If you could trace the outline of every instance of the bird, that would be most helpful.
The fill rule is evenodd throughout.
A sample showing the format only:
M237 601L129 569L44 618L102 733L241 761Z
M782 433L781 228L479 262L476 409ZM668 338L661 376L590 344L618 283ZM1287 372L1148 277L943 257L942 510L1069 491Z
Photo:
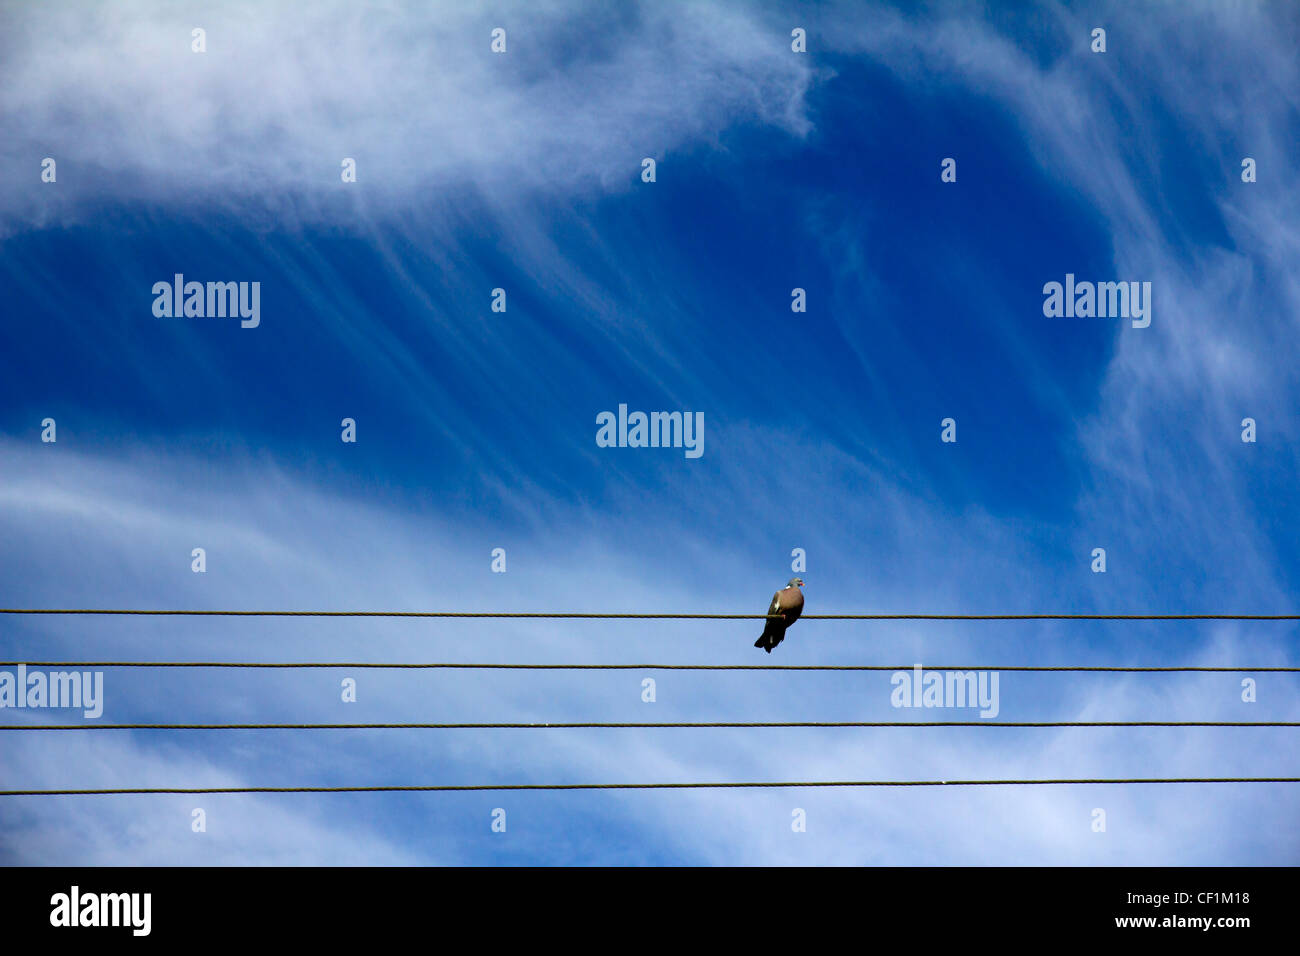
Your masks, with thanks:
M804 596L799 589L805 584L801 577L792 577L784 589L777 591L774 595L767 611L767 615L781 615L781 617L768 617L762 634L753 646L762 648L768 653L784 639L786 629L798 619L802 612L804 604Z

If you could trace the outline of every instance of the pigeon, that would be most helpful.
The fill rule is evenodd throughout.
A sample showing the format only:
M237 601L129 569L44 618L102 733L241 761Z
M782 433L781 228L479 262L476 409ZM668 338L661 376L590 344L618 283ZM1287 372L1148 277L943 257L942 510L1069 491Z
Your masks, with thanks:
M775 593L767 611L768 615L782 615L781 619L768 617L763 633L753 646L762 648L770 654L773 648L783 641L786 629L798 619L802 612L804 604L804 596L799 589L804 583L800 577L792 577L785 588Z

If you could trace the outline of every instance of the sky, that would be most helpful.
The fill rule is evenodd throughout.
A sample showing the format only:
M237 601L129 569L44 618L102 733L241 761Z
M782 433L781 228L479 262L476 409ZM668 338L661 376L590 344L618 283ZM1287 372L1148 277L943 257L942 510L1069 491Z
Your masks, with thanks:
M1300 379L1298 12L1283 4L673 3L0 3L0 607L759 613L794 572L805 579L806 613L1296 613ZM1300 862L1300 791L1293 783L1119 786L0 797L0 861L10 864L935 865L1284 864ZM0 735L3 789L1300 775L1294 728L980 728L28 731ZM760 622L2 616L4 660L166 660L959 666L1298 666L1296 622L798 622L771 658L753 647ZM104 722L967 721L974 711L895 708L890 672L105 669ZM1242 673L1000 673L999 720L1300 720L1300 677ZM627 409L703 413L703 452L599 446L597 415ZM1149 281L1151 322L1044 315L1045 283ZM155 315L153 286L185 280L260 283L260 320ZM4 724L89 721L70 711L4 710Z

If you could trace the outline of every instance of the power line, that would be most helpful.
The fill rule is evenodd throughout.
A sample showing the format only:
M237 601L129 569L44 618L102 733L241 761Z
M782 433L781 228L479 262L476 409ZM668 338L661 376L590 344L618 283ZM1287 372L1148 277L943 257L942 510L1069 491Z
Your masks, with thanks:
M1299 721L1004 721L973 720L967 721L814 721L760 722L724 721L696 722L485 722L451 723L96 723L72 724L0 724L0 731L183 730L335 730L414 729L456 730L465 729L654 729L677 728L712 729L827 728L913 728L946 727L1063 728L1197 727L1300 727Z
M1300 783L1300 777L1184 777L1176 778L987 779L981 780L909 780L637 783L439 785L252 787L176 788L106 788L84 789L0 790L0 796L52 796L295 793L550 791L709 789L823 788L1005 786L1102 785L1266 783Z
M781 615L709 613L607 613L585 612L440 612L418 611L353 611L289 610L101 609L38 609L0 608L0 614L29 615L129 615L166 616L312 617L387 618L468 618L577 619L665 619L758 620L781 617Z
M0 608L0 614L23 615L118 615L175 616L297 617L392 618L521 619L761 620L783 619L783 615L716 613L492 612L267 610L123 609L56 609ZM905 620L972 621L1079 620L1171 621L1194 620L1275 621L1300 620L1300 614L1084 614L1062 613L1025 614L903 614L882 613L878 614L818 614L802 615L799 620L865 620L880 621Z
M0 661L0 667L115 668L243 668L286 669L297 668L522 670L631 670L891 672L912 670L916 664L889 665L660 664L656 663L632 664L525 664L430 662L309 662L181 661ZM1035 672L1111 672L1132 673L1163 672L1254 673L1259 672L1300 673L1300 667L1282 666L1251 667L1246 666L1077 666L925 665L925 670Z

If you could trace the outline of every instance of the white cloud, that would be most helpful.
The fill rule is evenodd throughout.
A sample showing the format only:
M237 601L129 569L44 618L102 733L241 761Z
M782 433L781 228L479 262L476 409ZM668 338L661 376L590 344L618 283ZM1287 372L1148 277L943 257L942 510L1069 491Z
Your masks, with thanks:
M118 460L8 442L0 532L27 561L6 574L4 603L161 606L573 609L746 609L769 583L744 543L698 530L654 529L634 517L589 528L577 509L552 516L576 538L511 533L508 574L491 575L487 552L502 536L476 519L445 519L329 494L309 479L250 462L226 461L217 488L191 479L213 467L173 455ZM939 730L196 732L118 737L116 731L19 737L7 782L16 786L229 785L839 779L1268 774L1280 766L1272 731ZM805 791L574 795L568 803L515 794L509 810L534 831L556 825L543 852L557 862L602 853L589 828L622 833L632 860L654 848L673 859L719 862L914 863L1280 861L1297 850L1284 840L1264 847L1224 819L1258 819L1276 812L1264 791L1225 788L1208 804L1176 786L1137 790ZM363 672L356 706L338 702L339 672L110 672L105 719L239 721L902 719L890 705L888 673L849 676L658 673L659 701L640 702L640 673ZM6 654L47 658L466 660L512 662L751 662L753 622L484 622L6 619ZM406 844L395 830L432 824L389 812L384 832L357 833L354 815L401 799L383 795L287 796L218 801L221 819L240 821L207 844L190 838L185 800L80 798L0 804L7 822L49 839L8 838L11 856L39 861L202 862L213 857L271 862L376 862L483 858L465 846L481 808L438 794L437 840ZM820 610L868 607L967 606L1016 566L993 570L979 555L1014 554L1003 530L981 518L940 517L893 491L891 500L838 504L837 517L850 529L892 513L911 537L908 553L946 555L932 575L947 596L915 591L918 570L880 567L868 584L831 568L859 566L860 556L818 551L808 591ZM782 645L782 662L1067 663L1089 659L1059 628L848 625L808 621ZM1004 675L1002 717L1244 718L1233 688L1182 677L1064 679ZM1269 663L1283 648L1222 629L1211 659ZM1258 712L1294 720L1299 709L1277 677ZM830 501L841 475L804 477L805 500ZM1091 807L1105 806L1113 821L1107 838L1089 830ZM189 572L189 547L208 545L208 574ZM730 500L766 496L729 474ZM792 807L810 811L808 834L789 832ZM565 809L585 799L587 830ZM700 528L722 527L707 513Z
M443 8L423 13L425 30L328 4L208 12L209 54L188 53L189 17L139 5L135 12L22 7L5 51L14 79L0 94L4 159L20 164L58 154L64 213L94 198L227 202L330 216L339 155L359 154L369 196L377 203L460 188L610 189L634 180L639 158L714 138L740 116L802 135L809 68L788 54L785 35L723 8L649 6L590 45L568 7L511 16L511 60L491 59L485 19ZM885 467L769 429L731 427L712 487L684 480L674 489L700 503L697 528L659 527L626 488L610 492L621 516L555 506L530 527L564 527L568 537L516 534L526 554L502 581L486 570L496 530L328 495L310 477L237 461L209 488L207 464L177 455L120 460L5 444L0 529L26 564L6 570L7 604L441 607L746 609L772 584L762 522L771 501L799 501L804 528L838 531L807 577L820 608L972 607L995 582L1028 605L1057 606L1061 585L1021 530L986 513L950 514L922 488L905 491ZM1117 265L1162 280L1153 334L1123 333L1096 418L1083 433L1099 491L1078 513L1118 513L1153 556L1176 541L1212 582L1188 595L1222 602L1214 571L1231 565L1241 607L1284 599L1242 488L1208 426L1194 446L1166 432L1191 407L1211 423L1235 415L1244 396L1273 411L1294 406L1295 376L1269 342L1294 326L1297 286L1272 277L1253 292L1244 252L1181 251L1096 92L1122 82L1091 60L1044 69L970 19L918 24L883 17L862 47L908 76L944 76L999 99L1020 117L1029 149L1110 217ZM105 744L111 762L88 760L77 734L29 745L13 763L37 786L76 769L92 781L249 780L289 771L321 782L438 779L604 780L1106 775L1271 774L1285 754L1269 731L895 731L622 733L208 738L201 758L152 739ZM1300 850L1293 839L1263 840L1253 825L1294 808L1293 791L1224 787L1203 801L1185 787L612 795L600 803L611 821L686 858L723 862L1290 862ZM6 621L14 653L232 657L529 660L751 660L744 626L472 625L65 621ZM367 675L358 720L445 714L450 719L633 719L645 713L632 673L603 680L469 674L453 680ZM809 622L781 648L789 662L848 660L1082 663L1117 652L1056 628L843 627ZM767 679L734 676L661 680L660 719L894 716L882 680ZM224 674L147 683L119 676L133 692L115 714L202 712L320 720L337 711L331 679L266 682ZM1003 711L1162 719L1164 708L1239 719L1234 698L1217 682L1168 677L1022 684ZM301 860L303 840L331 848L322 859L379 862L425 855L377 835L356 840L348 810L377 796L306 803L290 798L246 801L247 830L228 847L232 861L274 831L260 862ZM150 803L10 804L42 835L69 821L101 861L192 860L190 836L149 843ZM1300 247L1287 198L1269 186L1283 213L1226 190L1218 203L1239 246L1276 269ZM1231 92L1211 97L1187 82L1189 63L1161 58L1157 33L1127 37L1182 114L1215 118L1199 135L1212 142L1235 116ZM1209 75L1223 79L1250 48L1266 95L1294 74L1263 20L1233 24ZM1286 660L1278 631L1215 632L1212 662ZM1285 184L1292 166L1262 109L1249 120L1261 165ZM50 212L44 192L6 187L1 216L28 223ZM526 261L554 271L560 254L536 231L518 241ZM1292 685L1278 678L1268 707L1280 719L1295 718ZM1149 592L1137 575L1108 596L1140 608ZM209 575L188 573L189 548L209 546ZM790 807L810 809L809 834L789 833ZM1158 646L1150 631L1133 629L1128 655ZM1109 835L1090 832L1091 807L1108 808ZM775 444L788 451L788 463L752 469ZM43 844L10 839L10 853L31 859ZM1254 321L1223 325L1246 296ZM555 44L572 44L573 62L553 69ZM528 52L545 35L547 54Z
M1153 282L1154 318L1149 329L1120 328L1095 413L1081 418L1077 435L1089 468L1089 491L1077 504L1080 524L1112 528L1111 544L1125 548L1130 567L1154 573L1177 541L1181 575L1198 583L1188 601L1267 607L1289 607L1288 585L1276 575L1276 546L1269 536L1270 509L1246 479L1271 467L1300 471L1293 410L1300 401L1300 377L1287 351L1276 346L1300 333L1300 291L1287 266L1300 246L1300 203L1291 187L1298 173L1292 143L1298 69L1281 8L1204 3L1174 10L1115 4L1092 15L1108 22L1110 53L1092 54L1086 45L1092 21L1052 4L1040 29L1060 53L1044 64L1035 59L1022 41L987 24L969 8L943 9L930 18L881 10L829 35L841 50L871 56L915 84L936 82L990 99L1019 125L1023 146L1064 193L1081 195L1110 232L1115 278ZM1247 415L1267 424L1270 439L1258 454L1239 440L1240 420ZM1240 158L1252 155L1271 178L1249 186L1240 182ZM1174 174L1201 161L1209 164L1190 195ZM1216 215L1224 226L1222 240L1208 224ZM1146 603L1157 595L1155 583L1137 598ZM1061 348L1069 348L1070 329L1062 327Z
M714 140L735 124L763 122L798 137L808 130L802 99L813 77L807 58L790 54L787 37L738 7L702 4L517 4L490 13L464 3L355 4L334 0L306 5L245 0L215 6L144 2L102 5L14 4L6 11L6 81L0 92L0 155L14 170L31 169L31 183L10 180L0 195L0 223L37 223L84 212L98 203L144 199L209 209L232 205L247 219L261 209L280 226L301 216L350 222L366 208L409 208L474 188L490 191L624 189L638 182L642 157L663 157L686 145ZM358 159L358 184L345 194L338 173L343 156ZM59 162L58 186L41 188L38 163L46 155ZM498 25L507 28L508 53L490 53L490 31ZM207 53L191 52L190 30L197 25L207 30Z

